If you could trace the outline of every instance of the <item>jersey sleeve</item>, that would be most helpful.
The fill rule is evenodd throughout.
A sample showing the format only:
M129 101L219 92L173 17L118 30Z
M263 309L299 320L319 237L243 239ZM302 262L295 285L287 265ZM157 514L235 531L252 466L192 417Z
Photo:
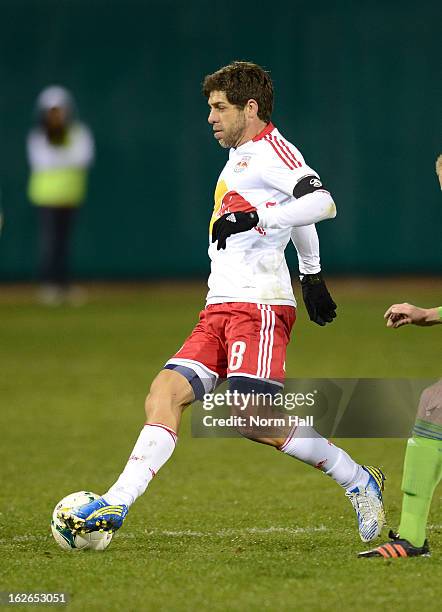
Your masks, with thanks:
M329 192L327 191L317 191L309 193L298 199L292 198L287 201L284 205L273 208L259 210L259 218L258 227L273 229L282 229L310 225L328 219L333 219L336 215L336 206Z
M308 166L300 152L290 143L277 134L273 134L265 136L265 156L261 169L261 178L266 187L270 187L288 196L280 206L259 211L258 227L273 229L279 229L309 225L327 219L336 217L336 208L330 193L322 186L319 176L314 169ZM313 188L305 190L305 181L320 183ZM295 189L298 184L301 196L297 196Z
M319 242L315 224L298 227L294 227L291 232L291 239L296 249L298 257L299 271L302 274L315 274L321 271L320 261Z

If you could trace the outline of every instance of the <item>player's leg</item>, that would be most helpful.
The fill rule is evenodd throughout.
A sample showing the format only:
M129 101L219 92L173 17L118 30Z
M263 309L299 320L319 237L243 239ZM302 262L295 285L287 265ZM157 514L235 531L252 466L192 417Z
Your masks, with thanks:
M441 478L442 472L442 380L423 391L420 401L417 417L412 437L408 441L404 464L402 487L404 493L401 520L398 533L417 547L423 546L425 539L426 524L430 506L434 491Z
M187 379L179 373L164 369L155 377L146 401L146 412L147 420L140 433L123 471L117 480L102 497L60 516L74 532L80 531L105 530L113 531L121 527L130 507L145 491L147 487L162 466L168 461L175 449L178 429L182 413L186 406L194 400L193 390Z
M338 484L345 489L345 494L352 504L357 516L359 533L362 541L368 542L379 536L385 523L385 512L383 502L383 492L385 476L381 470L376 467L358 464L348 453L323 437L311 427L302 427L295 430L279 448L281 452L304 462L318 469L331 478Z
M233 310L231 328L227 330L228 342L228 373L229 385L232 392L236 389L242 397L255 395L259 386L258 394L275 393L285 376L284 366L287 346L294 321L294 309L286 306L278 306L247 304L235 304ZM255 441L275 447L281 452L319 469L344 488L357 514L360 536L363 541L369 541L378 536L385 522L382 494L384 475L379 469L361 465L354 461L346 452L323 437L311 427L297 427L284 431L277 427L273 433L262 436L259 430L251 431L240 431L243 435ZM242 406L240 410L244 415L247 411L247 406ZM260 388L266 384L266 389Z
M103 496L106 502L113 505L125 505L128 509L139 496L144 493L149 483L170 457L175 449L180 422L184 409L196 399L201 399L204 393L211 391L215 385L218 375L205 364L217 368L216 360L219 353L219 342L207 334L206 312L200 313L200 322L175 356L166 363L165 368L157 376L153 382L145 402L146 421L124 470L116 482Z
M124 505L128 508L144 493L149 483L174 452L177 439L177 434L183 411L194 399L193 389L187 379L179 373L169 370L162 370L153 381L145 403L146 417L146 422L129 457L128 461L119 478L103 496L104 501L112 505Z
M285 367L286 351L295 317L294 308L283 306L274 306L257 304L236 304L232 318L233 323L228 333L228 366L227 375L231 392L237 390L241 397L272 395L282 392L285 375ZM346 489L367 485L369 478L367 472L358 464L351 459L347 453L324 438L311 427L276 427L264 437L258 428L253 431L242 431L243 435L258 442L272 446L284 453L319 469L331 477ZM288 416L274 409L267 412L280 417ZM251 414L249 407L242 405L239 412Z
M344 489L354 508L357 516L360 536L363 541L370 541L379 535L385 521L382 495L384 475L377 467L359 465L349 454L320 435L314 428L307 426L293 428L286 437L280 437L284 429L289 427L279 425L264 433L257 427L253 428L248 425L250 417L258 412L268 421L269 417L278 421L288 417L281 412L270 411L265 407L264 412L257 402L252 401L254 407L250 409L243 404L235 412L235 416L242 416L245 420L246 426L237 428L240 433L251 440L272 446L283 453L318 469L330 477ZM257 380L244 377L231 377L229 381L229 389L233 395L236 390L240 397L259 397L272 394L274 390L270 384L257 384Z
M429 556L429 548L426 539L426 527L428 515L434 491L442 476L442 379L423 391L420 399L416 421L412 437L408 440L404 463L404 468L402 484L403 498L401 519L398 534L390 533L391 541L372 550L360 553L359 557L377 557L394 558L414 556Z
M218 340L207 333L206 314L204 310L200 315L200 321L180 350L166 365L153 382L145 402L146 422L140 433L134 448L123 471L117 480L101 498L59 517L74 531L111 530L121 527L129 508L145 490L158 471L172 455L176 445L177 435L182 413L189 404L214 388L218 375L210 366L215 368L220 349ZM199 357L203 362L198 362Z

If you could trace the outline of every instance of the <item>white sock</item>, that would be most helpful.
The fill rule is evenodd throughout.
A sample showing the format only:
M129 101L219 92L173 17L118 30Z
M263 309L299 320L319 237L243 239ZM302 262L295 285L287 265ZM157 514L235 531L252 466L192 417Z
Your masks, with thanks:
M368 473L358 464L343 450L333 444L321 436L312 427L299 427L287 439L279 450L319 469L332 478L339 484L346 489L351 490L358 486L362 488L367 485L369 478Z
M103 496L106 501L111 504L123 504L130 506L138 497L144 493L149 483L170 457L175 449L177 437L173 430L161 424L146 424L142 429L134 448L124 469L116 482Z

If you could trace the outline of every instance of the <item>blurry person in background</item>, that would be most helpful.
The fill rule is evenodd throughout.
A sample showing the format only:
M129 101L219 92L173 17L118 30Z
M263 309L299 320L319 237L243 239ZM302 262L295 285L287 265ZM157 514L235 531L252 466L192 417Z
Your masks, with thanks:
M39 278L41 285L39 296L41 302L50 305L58 305L66 300L79 301L83 298L80 291L70 287L69 261L69 250L74 216L86 197L88 172L94 157L94 142L90 130L76 119L75 104L70 92L59 86L49 86L41 92L37 100L37 123L27 137L27 152L31 171L28 188L28 195L31 203L37 207L39 228Z

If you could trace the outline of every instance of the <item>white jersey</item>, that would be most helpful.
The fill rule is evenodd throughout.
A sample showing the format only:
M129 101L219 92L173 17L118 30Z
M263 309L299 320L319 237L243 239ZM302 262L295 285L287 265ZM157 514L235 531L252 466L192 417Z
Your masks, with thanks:
M319 178L316 172L306 164L300 152L269 123L261 133L251 140L235 149L230 150L229 159L219 177L215 192L215 204L209 231L210 237L214 222L225 213L257 210L260 221L259 226L248 231L230 236L225 250L217 250L217 243L210 244L211 272L208 283L207 304L227 302L246 302L296 306L289 272L284 253L291 236L297 247L301 273L314 273L320 271L319 254L319 245L313 220L301 221L295 224L306 227L297 227L298 237L292 223L274 223L272 218L280 209L283 214L287 206L299 202L293 196L293 188L303 177L312 175ZM329 198L327 202L328 212L314 221L334 216L331 206L333 202Z

